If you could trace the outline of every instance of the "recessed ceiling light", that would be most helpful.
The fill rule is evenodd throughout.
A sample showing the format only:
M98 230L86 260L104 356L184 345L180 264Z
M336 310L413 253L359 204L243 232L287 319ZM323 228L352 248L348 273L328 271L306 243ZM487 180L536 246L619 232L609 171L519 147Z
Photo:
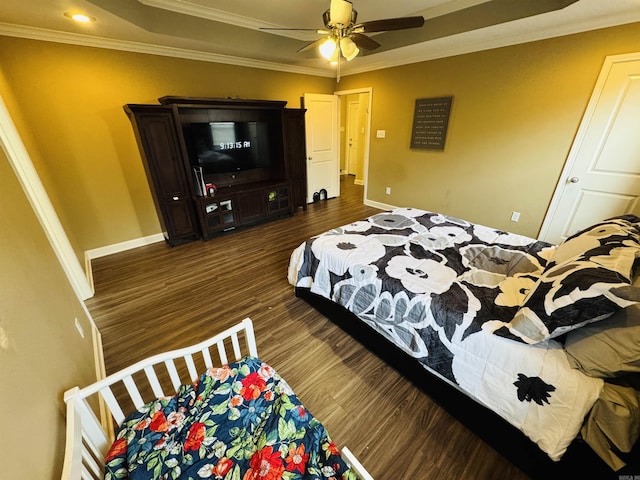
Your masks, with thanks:
M96 21L95 17L90 16L82 13L76 12L65 12L65 16L77 22L82 23L90 23Z

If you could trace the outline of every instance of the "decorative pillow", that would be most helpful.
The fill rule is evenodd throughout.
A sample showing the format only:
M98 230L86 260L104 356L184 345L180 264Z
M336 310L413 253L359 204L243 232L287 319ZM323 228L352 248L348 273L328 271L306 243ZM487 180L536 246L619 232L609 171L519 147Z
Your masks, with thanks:
M617 312L605 322L599 322L568 333L565 342L565 350L571 366L592 377L606 378L615 377L634 372L640 372L640 305L633 305Z
M631 214L610 219L583 230L568 238L557 247L536 285L527 295L512 321L498 329L493 333L509 338L532 344L561 335L589 323L609 317L619 309L640 302L640 289L630 285L636 259L640 254L640 218Z

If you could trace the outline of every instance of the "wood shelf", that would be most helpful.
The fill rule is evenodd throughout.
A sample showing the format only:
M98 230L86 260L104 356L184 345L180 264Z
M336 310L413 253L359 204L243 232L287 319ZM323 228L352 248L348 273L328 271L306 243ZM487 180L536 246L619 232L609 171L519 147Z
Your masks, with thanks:
M199 238L208 239L217 234L240 226L246 226L286 214L293 214L298 207L306 208L306 167L304 109L287 109L285 101L226 99L166 96L159 99L160 105L146 105L128 104L123 107L132 124L165 238L171 246ZM216 185L217 191L214 197L201 197L194 178L188 137L184 132L194 123L229 121L246 121L247 119L268 122L270 137L270 166L229 174L205 175L205 181Z

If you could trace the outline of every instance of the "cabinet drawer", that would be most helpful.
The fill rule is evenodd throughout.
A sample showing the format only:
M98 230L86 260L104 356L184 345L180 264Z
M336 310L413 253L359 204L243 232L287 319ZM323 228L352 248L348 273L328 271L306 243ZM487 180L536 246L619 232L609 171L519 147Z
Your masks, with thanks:
M266 201L261 189L256 191L248 192L235 196L237 207L239 223L243 224L256 222L264 218L266 214Z

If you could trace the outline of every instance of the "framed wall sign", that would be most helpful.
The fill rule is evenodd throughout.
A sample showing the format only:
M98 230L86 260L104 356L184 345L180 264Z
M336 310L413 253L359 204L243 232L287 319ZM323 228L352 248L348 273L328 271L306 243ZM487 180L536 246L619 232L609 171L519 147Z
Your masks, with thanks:
M417 99L415 103L415 107L410 149L444 150L446 135L448 126L451 107L453 96L446 97Z

